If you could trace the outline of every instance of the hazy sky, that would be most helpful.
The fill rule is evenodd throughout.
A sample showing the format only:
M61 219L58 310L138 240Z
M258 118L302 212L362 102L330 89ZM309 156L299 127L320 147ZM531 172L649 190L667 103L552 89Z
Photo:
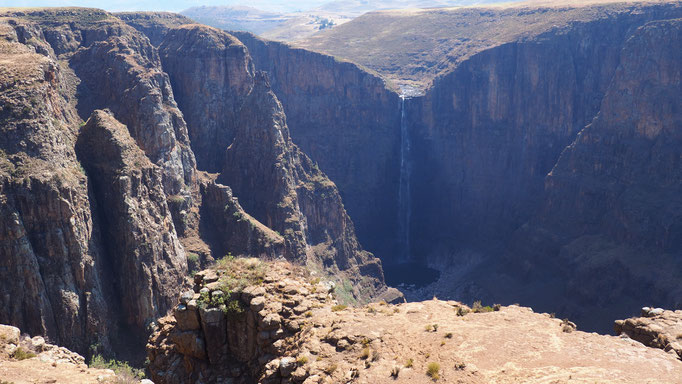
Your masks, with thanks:
M46 7L69 6L77 6L99 8L111 11L138 10L155 10L180 11L193 6L208 5L247 5L265 10L269 10L283 12L290 12L314 8L330 0L299 0L295 1L279 0L111 0L107 1L87 0L0 0L0 7Z

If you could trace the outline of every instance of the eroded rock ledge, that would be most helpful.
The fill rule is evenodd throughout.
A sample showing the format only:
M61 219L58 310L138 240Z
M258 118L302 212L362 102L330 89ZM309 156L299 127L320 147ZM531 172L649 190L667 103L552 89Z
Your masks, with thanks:
M677 356L682 360L682 310L671 311L658 308L643 307L641 317L635 317L623 320L617 320L614 325L615 332L622 335L626 335L632 339L650 347L662 349Z
M431 383L436 374L441 382L465 383L563 381L636 383L645 382L671 383L682 374L682 363L674 356L661 350L647 347L631 339L578 331L568 322L518 306L489 308L483 307L477 312L459 302L434 299L422 302L395 304L381 302L359 307L347 307L338 304L334 285L320 280L302 267L294 267L285 261L264 262L253 259L225 259L215 268L196 273L194 290L183 294L172 315L161 319L147 346L151 374L155 383L342 383L393 383L396 378L408 383Z

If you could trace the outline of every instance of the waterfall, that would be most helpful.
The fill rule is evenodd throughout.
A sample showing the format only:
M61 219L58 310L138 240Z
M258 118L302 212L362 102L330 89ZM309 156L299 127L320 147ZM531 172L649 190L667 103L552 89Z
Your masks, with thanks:
M404 93L400 94L401 104L401 112L400 131L401 135L400 164L400 172L398 198L399 196L399 208L398 212L400 233L400 237L402 242L403 252L401 256L402 260L406 261L410 259L410 229L411 207L410 185L411 171L409 160L410 158L410 140L408 130L406 117L405 100L410 98Z

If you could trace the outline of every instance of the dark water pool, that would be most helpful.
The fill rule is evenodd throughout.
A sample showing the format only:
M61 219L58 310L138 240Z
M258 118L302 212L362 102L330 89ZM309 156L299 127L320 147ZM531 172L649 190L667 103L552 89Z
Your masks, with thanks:
M384 264L383 268L386 281L388 285L396 287L402 284L407 285L412 285L417 288L425 286L437 280L440 276L440 272L427 266L416 263L403 263L399 264Z

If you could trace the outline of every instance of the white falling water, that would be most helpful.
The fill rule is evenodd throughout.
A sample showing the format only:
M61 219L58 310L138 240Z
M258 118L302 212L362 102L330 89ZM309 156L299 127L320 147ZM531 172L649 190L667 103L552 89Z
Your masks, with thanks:
M400 234L402 242L403 251L402 258L404 262L410 260L410 233L411 203L410 188L411 168L409 163L410 155L410 139L408 131L406 116L405 101L408 98L404 92L400 95L401 101L401 120L400 125L401 139L400 162L399 195L399 212L398 210Z

